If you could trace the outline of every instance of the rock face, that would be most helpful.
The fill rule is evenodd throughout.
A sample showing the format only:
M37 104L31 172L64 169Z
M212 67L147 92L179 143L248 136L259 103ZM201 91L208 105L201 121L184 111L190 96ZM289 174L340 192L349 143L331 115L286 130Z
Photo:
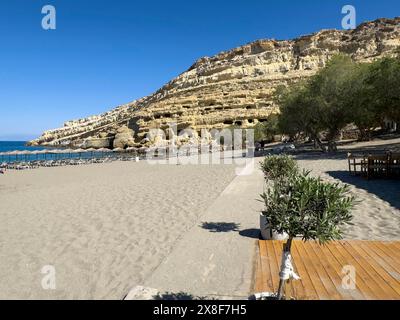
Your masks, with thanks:
M113 148L123 148L132 147L136 145L134 137L134 131L126 126L122 126L122 127L118 129L113 142Z
M356 30L325 30L289 41L261 40L209 57L200 58L193 66L151 95L121 106L103 114L65 123L63 128L47 131L40 137L30 143L42 145L63 145L82 146L88 138L115 137L114 146L123 144L122 132L117 131L123 126L127 126L135 131L135 138L137 142L143 141L150 128L166 128L169 122L177 123L178 130L189 127L198 132L202 129L223 128L235 125L246 127L254 126L258 121L264 121L272 113L277 112L277 106L273 104L272 95L277 86L290 84L315 74L334 55L338 53L348 54L356 61L367 62L383 56L392 55L400 45L400 18L382 19L361 24ZM129 137L127 145L135 143Z
M91 137L86 139L85 140L81 146L84 148L94 148L98 149L103 148L111 148L113 139L111 138L97 138Z

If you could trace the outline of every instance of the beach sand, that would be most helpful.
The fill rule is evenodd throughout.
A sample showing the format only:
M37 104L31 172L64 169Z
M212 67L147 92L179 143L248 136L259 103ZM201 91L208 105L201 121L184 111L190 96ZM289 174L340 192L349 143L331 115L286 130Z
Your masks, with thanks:
M215 255L234 244L247 254L238 255L234 264L227 259L217 262L213 278L235 283L229 276L235 274L231 269L239 265L248 270L256 239L246 231L258 229L258 210L262 204L256 201L262 192L262 176L235 179L235 165L151 165L144 161L139 163L123 162L70 167L43 168L18 172L10 171L0 178L0 299L122 299L132 287L145 284L176 289L197 289L191 287L193 279L184 278L194 272L189 262L198 261L195 269L201 274L212 263L202 256ZM347 184L358 202L353 211L353 225L344 227L345 239L386 240L400 240L400 180L369 180L349 175L345 149L333 155L314 152L295 155L301 167L312 171L312 175L321 176L324 180ZM201 228L201 222L212 222L236 224L247 230L218 233L211 233ZM56 290L42 290L42 268L47 265L54 266L56 274ZM214 284L202 281L201 293L211 292L218 294ZM241 190L230 201L227 191L234 187ZM246 291L247 277L239 280L242 296ZM203 244L210 253L192 249ZM179 269L175 267L174 257L181 262L187 259L188 263L179 263ZM173 272L177 273L180 283L175 285ZM224 295L233 294L235 290L225 290ZM167 276L163 270L171 270ZM263 159L257 157L256 164ZM196 242L190 241L197 235Z
M126 162L70 167L44 168L20 172L10 171L0 179L0 299L7 299L121 299L133 285L141 284L166 257L178 239L198 221L202 213L223 190L235 176L233 165L150 165L144 161L139 163ZM41 273L42 267L47 265L54 266L56 274L56 290L43 290L41 283L45 274Z
M353 216L352 225L347 225L343 227L345 239L376 240L388 241L393 240L400 240L400 180L374 179L368 180L363 177L350 175L348 171L348 162L345 154L338 154L333 156L320 154L315 154L311 155L300 155L296 157L301 168L311 171L311 175L316 176L320 176L323 180L341 184L347 184L350 188L350 193L356 198L356 204L352 211Z

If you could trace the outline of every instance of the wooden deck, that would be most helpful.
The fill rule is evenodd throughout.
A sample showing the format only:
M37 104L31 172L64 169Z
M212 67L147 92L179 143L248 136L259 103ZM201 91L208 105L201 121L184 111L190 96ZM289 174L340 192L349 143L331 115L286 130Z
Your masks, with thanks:
M301 280L294 280L287 283L285 296L300 300L363 300L400 299L400 242L362 241L355 240L347 241L335 241L323 246L313 241L305 243L299 240L294 240L292 246L292 254L294 267ZM260 240L254 292L276 292L279 284L279 271L283 245L283 241L264 241ZM353 265L355 272L355 289L350 289L342 286L342 280L345 275L343 267Z

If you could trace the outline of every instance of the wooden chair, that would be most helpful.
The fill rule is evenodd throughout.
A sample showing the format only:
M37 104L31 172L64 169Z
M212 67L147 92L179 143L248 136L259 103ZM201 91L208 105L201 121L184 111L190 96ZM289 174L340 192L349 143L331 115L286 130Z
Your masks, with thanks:
M373 177L380 177L385 176L383 177L388 177L389 159L388 153L384 155L369 155L367 159L367 167L366 169L367 179L369 179Z
M348 153L347 157L348 159L348 161L349 173L353 175L357 175L357 167L360 167L360 174L363 174L366 170L367 160L365 156L358 157L352 154L353 153Z
M389 155L388 174L391 177L400 177L400 153L390 153Z

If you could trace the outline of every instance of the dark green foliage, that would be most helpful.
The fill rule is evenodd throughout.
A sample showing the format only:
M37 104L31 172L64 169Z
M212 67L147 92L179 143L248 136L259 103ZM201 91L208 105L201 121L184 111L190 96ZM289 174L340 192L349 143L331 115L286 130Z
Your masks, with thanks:
M266 216L273 229L279 233L286 232L290 238L301 236L304 240L317 240L322 243L331 240L339 239L343 236L340 227L350 222L352 218L351 211L354 202L354 198L348 195L348 187L337 184L323 182L318 178L311 177L306 173L295 175L285 183L275 183L261 196L265 203L265 209L262 213Z
M381 118L386 117L396 121L400 121L400 57L395 58L385 58L377 61L371 64L366 79L366 84L370 86L369 99L374 106L376 111Z
M338 138L340 131L348 124L355 124L360 132L360 139L368 139L372 130L380 125L385 117L400 122L400 58L384 58L369 64L357 64L348 57L343 55L337 55L331 59L325 67L307 81L299 83L287 88L278 88L275 95L275 100L281 109L278 121L279 132L295 137L300 134L308 136L313 139L325 152L325 148L319 139L320 133L325 132L329 150L335 151L335 142Z
M313 139L317 139L319 141L318 135L324 128L319 118L318 105L310 94L306 82L301 82L289 88L283 87L279 87L276 92L276 101L280 107L280 115L278 121L278 127L281 133L287 134L293 138L302 133L309 136Z
M351 113L348 121L354 123L360 131L359 138L361 140L369 140L371 137L371 132L381 124L381 115L373 101L374 97L373 88L367 81L369 75L371 64L358 64L353 70L353 72L350 83L345 89L344 95L348 98L344 102L346 107Z
M273 141L275 135L279 134L278 123L279 115L277 114L271 114L265 122L261 122L257 123L254 127L254 141L260 142L263 141Z
M260 164L265 177L265 179L275 181L289 178L294 175L298 174L299 170L298 166L295 160L291 157L287 155L273 155L265 158Z
M319 144L321 148L326 151L319 140L319 134L323 131L327 131L327 138L330 145L336 140L339 133L352 119L352 115L347 103L347 90L351 81L356 65L349 57L343 55L339 55L332 58L324 69L320 70L315 76L311 77L308 81L282 91L277 92L276 100L280 107L281 114L279 124L281 130L293 136L294 134L303 133L309 136Z

